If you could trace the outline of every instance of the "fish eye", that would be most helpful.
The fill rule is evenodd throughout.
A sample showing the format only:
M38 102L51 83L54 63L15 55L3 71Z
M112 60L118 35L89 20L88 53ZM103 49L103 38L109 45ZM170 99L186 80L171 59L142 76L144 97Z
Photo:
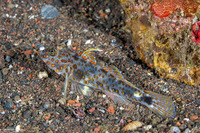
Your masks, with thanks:
M54 51L52 51L51 50L50 55L55 55Z
M55 49L51 49L50 51L50 55L53 56L57 55L56 54L56 53Z

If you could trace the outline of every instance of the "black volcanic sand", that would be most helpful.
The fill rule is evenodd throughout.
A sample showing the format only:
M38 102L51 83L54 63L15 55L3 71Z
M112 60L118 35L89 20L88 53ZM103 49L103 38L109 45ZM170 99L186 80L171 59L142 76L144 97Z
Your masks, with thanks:
M90 132L98 131L101 132L124 132L120 130L128 123L132 121L139 121L144 123L143 126L135 130L135 132L150 132L154 133L159 132L176 132L195 133L200 132L200 111L199 107L200 103L200 94L199 88L168 79L164 79L155 74L155 72L136 59L129 58L129 55L135 53L131 47L134 43L130 41L124 41L120 36L120 27L124 25L123 10L119 8L118 13L122 12L122 17L118 18L119 20L111 20L117 18L113 13L109 13L109 9L116 11L115 7L119 2L110 4L108 7L99 1L91 6L94 15L82 12L78 12L75 7L79 4L78 0L75 6L73 2L64 7L62 2L50 0L33 1L12 1L8 0L0 3L0 22L0 103L0 132L13 132L20 127L21 132ZM80 50L90 48L99 48L104 51L98 54L98 62L102 61L110 65L115 65L122 73L126 79L142 90L151 90L173 98L176 108L177 114L174 119L163 119L151 112L148 108L137 103L133 103L132 108L125 106L115 104L112 100L103 93L99 91L95 91L92 96L84 96L75 92L72 93L70 85L67 94L67 100L75 101L76 99L77 104L61 104L63 95L64 78L46 66L37 54L38 50L41 46L48 48L55 44L61 44L78 53ZM56 6L60 14L57 18L51 19L46 19L41 16L40 11L41 7L46 4ZM93 16L98 17L113 18L106 20L102 19L93 23ZM84 118L77 117L74 112L79 112L83 111ZM45 72L48 76L40 79L41 72ZM108 110L109 107L114 108L113 112ZM112 25L107 27L101 25ZM118 21L122 24L117 25ZM88 5L84 3L82 6Z

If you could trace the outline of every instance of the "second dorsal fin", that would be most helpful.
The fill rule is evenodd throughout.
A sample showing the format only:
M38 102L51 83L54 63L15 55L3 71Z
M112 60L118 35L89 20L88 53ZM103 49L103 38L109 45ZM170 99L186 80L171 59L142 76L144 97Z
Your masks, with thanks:
M99 52L102 51L102 50L94 48L91 48L87 50L79 53L79 55L83 57L85 59L91 60L90 61L91 63L95 63L96 64L95 52Z
M121 78L124 78L120 71L119 72L118 68L112 65L111 68L112 68L115 75Z

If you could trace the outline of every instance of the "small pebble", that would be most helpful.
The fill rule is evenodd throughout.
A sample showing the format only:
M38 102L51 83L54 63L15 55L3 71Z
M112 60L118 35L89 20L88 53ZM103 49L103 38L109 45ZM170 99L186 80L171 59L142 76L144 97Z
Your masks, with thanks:
M21 128L20 124L19 126L18 124L15 129L16 132L20 132Z
M41 72L39 72L38 77L40 79L48 77L48 73L45 71Z
M71 38L70 40L69 38L67 44L68 47L71 46L72 42Z
M0 84L3 79L3 75L1 70L0 73Z
M191 119L188 118L184 118L183 120L187 122Z
M24 118L27 119L31 118L32 112L28 110L29 111L26 111L23 115Z
M43 46L42 46L38 48L40 49L38 50L42 51L46 48Z
M124 110L125 108L124 107L120 107L120 110Z
M193 121L199 118L197 117L199 116L194 115L189 117L191 118L190 119Z
M200 129L196 127L195 127L191 129L191 133L200 133Z
M57 17L59 14L58 10L56 9L57 8L51 5L45 5L43 6L42 6L41 10L41 14L44 18L48 19L52 19Z
M3 111L0 113L3 115L6 113Z
M12 110L14 106L13 102L11 101L9 101L5 103L5 109L10 110Z
M110 44L111 46L115 46L116 44L116 39L112 39L114 40L111 40Z
M19 95L16 95L14 98L15 102L19 102L17 101L21 100Z
M64 98L62 98L58 100L59 103L63 105L67 102L66 101Z
M45 103L44 106L45 109L47 109L51 107L50 103Z
M161 129L159 128L166 128L168 126L164 124L158 124L157 127L157 128Z
M0 69L5 67L5 65L4 54L0 52Z
M126 132L130 130L133 131L142 126L143 124L144 126L144 123L139 121L134 121L130 123L128 123L124 128L123 126L122 131Z
M24 52L25 55L29 55L33 54L33 50L28 50Z
M11 60L11 57L7 55L5 57L5 61L8 62L12 61Z
M10 8L14 8L16 6L13 4L9 3L8 6Z
M181 123L179 122L176 123L178 124L176 125L181 126Z
M97 127L93 130L96 132L99 132L100 130L101 129Z
M180 125L182 126L178 127L182 130L186 129L187 127L187 125L183 124Z
M196 104L199 106L200 106L200 100L196 100L195 103Z
M14 67L10 64L8 67L9 69Z
M150 130L152 127L152 125L147 125L143 127L146 131Z
M191 133L191 130L188 128L186 129L185 130L183 133Z
M180 129L178 127L172 126L169 131L169 133L181 133Z
M160 122L159 118L156 118L152 120L152 125L156 125L159 121Z
M101 96L104 98L106 98L106 95L104 94Z
M94 106L93 108L89 109L90 114L91 113L95 111L95 110Z
M103 113L105 113L105 110L101 109L99 109L97 110Z
M68 100L67 103L67 105L72 105L76 103L76 101L74 100Z
M108 8L104 11L107 13L110 13L111 12L110 8Z
M93 41L89 40L88 40L84 43L87 44L93 44Z
M112 113L110 114L114 114L115 110L114 111L114 107L110 106L107 108L107 112Z
M6 53L6 55L11 56L9 57L14 57L15 53L14 51L10 50L9 49Z
M54 4L55 4L60 7L64 6L63 5L63 2L62 4L61 0L54 0Z
M84 32L88 32L88 30L87 29L83 29Z

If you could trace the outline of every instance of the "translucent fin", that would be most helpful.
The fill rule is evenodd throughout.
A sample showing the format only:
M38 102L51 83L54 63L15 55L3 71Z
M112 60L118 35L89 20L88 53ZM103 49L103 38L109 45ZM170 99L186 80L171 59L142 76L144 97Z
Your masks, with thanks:
M111 68L112 68L114 73L117 77L124 78L120 71L119 72L118 68L112 65Z
M143 99L146 104L145 105L151 110L155 113L163 117L164 118L165 118L169 117L174 118L176 114L175 109L174 103L173 102L171 98L157 93L155 93L151 91L144 91L148 94L146 99Z
M125 84L126 83L137 90L142 93L144 93L143 90L142 90L135 86L130 82L125 79L124 80Z
M69 80L69 78L67 74L65 77L64 90L64 96L63 97L66 103L66 94L68 86Z
M126 105L131 105L131 102L128 100L122 97L117 94L116 94L109 92L103 92L108 96L116 103Z
M74 82L71 83L72 91L77 92L86 96L91 96L93 94L94 90L91 88L87 86Z
M97 49L89 49L83 52L80 52L79 55L80 55L85 59L89 59L91 62L96 63L95 54L94 52L99 52L103 50Z

